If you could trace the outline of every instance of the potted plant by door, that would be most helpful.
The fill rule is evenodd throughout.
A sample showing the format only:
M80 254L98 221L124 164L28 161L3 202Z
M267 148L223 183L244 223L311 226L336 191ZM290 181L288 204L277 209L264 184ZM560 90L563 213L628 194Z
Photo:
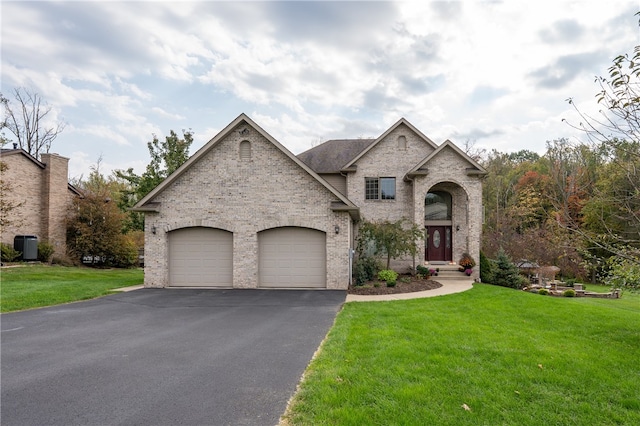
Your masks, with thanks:
M464 273L469 276L471 275L472 271L473 268L476 264L472 257L467 253L463 253L463 254L459 261L459 271Z

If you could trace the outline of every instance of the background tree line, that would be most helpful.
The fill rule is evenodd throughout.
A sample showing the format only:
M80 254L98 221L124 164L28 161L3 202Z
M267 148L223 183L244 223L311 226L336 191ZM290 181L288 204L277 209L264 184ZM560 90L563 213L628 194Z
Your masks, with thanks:
M486 210L482 246L485 255L495 257L501 247L515 260L526 259L544 265L557 265L564 276L595 280L605 280L638 289L640 279L640 46L636 46L631 54L620 55L614 59L607 76L596 78L599 88L596 98L602 108L598 116L590 116L575 108L581 120L579 124L567 123L583 132L584 139L574 144L564 137L548 142L543 156L527 150L512 153L494 151L480 155L480 161L489 172L484 184L483 201Z

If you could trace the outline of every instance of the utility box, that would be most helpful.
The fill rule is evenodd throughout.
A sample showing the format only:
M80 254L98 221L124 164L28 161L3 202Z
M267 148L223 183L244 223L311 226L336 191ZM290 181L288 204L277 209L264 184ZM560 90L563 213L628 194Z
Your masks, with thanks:
M14 250L21 252L19 260L29 261L33 260L37 260L38 256L38 245L37 236L27 235L18 235L14 237Z

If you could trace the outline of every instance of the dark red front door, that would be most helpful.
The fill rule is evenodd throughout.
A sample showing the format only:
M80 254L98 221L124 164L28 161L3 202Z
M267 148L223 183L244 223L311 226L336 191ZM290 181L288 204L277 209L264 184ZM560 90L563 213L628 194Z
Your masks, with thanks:
M425 259L428 261L452 261L452 247L451 226L427 226L427 237Z

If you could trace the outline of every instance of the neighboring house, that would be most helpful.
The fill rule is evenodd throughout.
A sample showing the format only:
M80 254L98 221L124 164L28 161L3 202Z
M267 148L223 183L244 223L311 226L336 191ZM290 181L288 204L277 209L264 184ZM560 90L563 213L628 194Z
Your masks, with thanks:
M417 263L454 263L466 251L478 261L482 220L482 178L484 169L448 140L439 147L403 118L376 139L333 140L295 156L243 113L205 145L167 179L136 204L133 210L145 212L145 287L186 286L252 288L314 288L347 289L350 276L350 257L359 220L396 220L404 217L426 227L429 235ZM393 266L404 272L413 264L413 258L397 261Z
M1 230L1 241L13 247L15 236L20 235L36 236L39 242L45 241L53 245L56 253L62 254L66 253L66 219L69 204L74 196L79 195L78 191L68 183L68 159L57 154L41 154L40 161L22 149L1 149L0 160L8 166L2 174L2 180L10 186L10 190L2 194L4 201L18 207L10 211L7 216L10 223Z

